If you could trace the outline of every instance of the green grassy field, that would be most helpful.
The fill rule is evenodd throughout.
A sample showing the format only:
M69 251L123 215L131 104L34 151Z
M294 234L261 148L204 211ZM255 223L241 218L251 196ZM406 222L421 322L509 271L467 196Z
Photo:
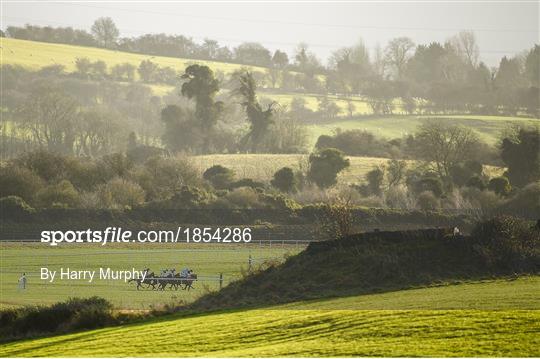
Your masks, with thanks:
M540 356L540 307L537 299L540 293L540 281L537 276L510 281L496 281L485 283L457 285L322 301L315 304L298 303L293 305L199 315L183 318L172 316L160 318L148 322L40 339L9 343L0 347L0 356L64 356L103 356L210 356L215 357L316 356L329 357L370 356ZM441 296L458 307L467 309L448 309ZM500 310L500 298L508 305ZM356 302L355 309L350 309L350 302ZM499 306L497 310L491 309L491 305ZM374 309L382 306L393 309ZM412 311L411 303L416 303Z
M314 144L320 135L331 135L338 128L345 130L365 130L374 134L379 137L392 138L399 138L414 133L421 124L428 118L437 118L444 123L460 125L475 131L481 140L491 145L496 144L500 138L501 132L513 125L530 126L540 126L540 121L537 119L530 119L515 117L491 116L449 116L402 116L380 117L370 117L348 120L342 120L326 124L309 125L310 137L310 143Z
M16 306L30 304L51 304L72 297L83 297L98 295L108 299L120 308L147 309L152 305L157 306L181 301L190 302L210 290L217 290L219 286L219 273L223 273L225 284L240 277L242 270L248 269L248 259L251 254L255 266L268 259L283 260L285 254L293 254L304 248L300 245L283 245L276 243L272 248L266 244L262 247L257 244L246 245L186 244L154 244L122 246L116 245L99 246L89 245L75 245L48 247L43 244L0 243L0 307ZM69 267L75 270L86 269L95 270L101 267L109 267L124 270L134 268L141 270L148 267L158 274L163 268L175 268L179 271L186 266L192 268L201 279L192 291L136 291L134 283L129 284L122 281L97 280L92 283L65 280L48 283L39 279L40 267L48 267L52 270ZM18 291L17 280L24 271L28 277L28 288L24 291Z
M318 99L321 95L294 93L277 93L273 92L260 92L258 97L267 98L277 102L283 105L289 106L294 97L305 99L305 107L313 111L318 111ZM349 98L354 106L353 114L354 116L361 115L367 115L372 114L372 110L363 98L354 96ZM329 100L337 104L341 111L338 115L340 117L344 117L349 115L348 108L348 104L345 99L332 95L328 95Z
M206 155L189 157L191 162L201 173L213 165L220 165L225 166L234 170L236 174L237 178L250 178L261 181L269 181L277 170L286 166L296 169L307 166L308 155L296 154L241 154L219 155L214 154L212 155ZM338 183L358 183L364 181L365 174L376 166L382 165L390 160L381 158L349 156L351 166L338 175ZM490 176L496 176L501 174L503 169L491 166L485 166L485 172ZM410 165L414 166L414 161L409 161Z
M38 70L43 67L56 64L65 66L65 71L72 72L75 70L75 59L85 57L92 61L103 60L109 68L122 63L129 63L138 67L141 61L145 60L149 60L163 67L170 67L177 71L183 71L189 64L196 63L204 64L210 67L215 71L220 71L224 73L230 73L243 67L263 72L264 68L219 62L139 54L89 47L50 43L38 42L7 38L1 38L0 42L2 47L1 52L2 60L2 64L20 65L32 70Z

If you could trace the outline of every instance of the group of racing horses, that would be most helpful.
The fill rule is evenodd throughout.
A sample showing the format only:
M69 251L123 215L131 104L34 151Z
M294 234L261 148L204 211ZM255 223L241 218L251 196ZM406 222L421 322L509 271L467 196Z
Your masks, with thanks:
M197 279L197 274L191 272L185 273L178 273L173 269L163 270L159 276L156 276L154 272L150 272L150 268L147 268L142 271L146 274L143 278L131 279L127 282L136 282L137 286L137 290L144 289L161 290L165 290L168 285L170 290L179 290L177 289L187 290L194 289L193 284Z

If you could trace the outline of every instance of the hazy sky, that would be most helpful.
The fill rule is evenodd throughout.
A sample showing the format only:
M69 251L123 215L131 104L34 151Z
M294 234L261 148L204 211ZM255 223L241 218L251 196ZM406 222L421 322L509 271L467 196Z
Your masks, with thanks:
M110 16L115 21L123 36L135 36L147 33L162 33L187 35L199 42L206 37L234 47L243 41L256 41L273 50L279 48L292 54L295 44L305 41L320 58L326 60L331 52L339 47L353 44L361 37L370 49L380 43L383 47L390 38L409 35L416 43L427 43L431 41L443 41L461 29L474 31L480 44L481 59L491 65L496 65L502 56L515 54L539 42L539 2L501 1L442 1L346 2L262 2L255 3L215 1L211 2L80 2L52 2L42 1L26 2L1 0L2 26L32 24L59 26L70 26L89 30L94 20L102 16Z

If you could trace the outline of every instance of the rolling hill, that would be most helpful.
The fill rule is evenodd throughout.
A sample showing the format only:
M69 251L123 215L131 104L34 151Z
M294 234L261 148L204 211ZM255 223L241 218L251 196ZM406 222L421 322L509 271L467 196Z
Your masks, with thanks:
M173 356L251 357L256 356L340 356L536 356L540 355L540 306L537 300L540 286L540 277L527 277L512 281L492 281L352 297L247 310L229 311L184 317L175 315L135 324L39 339L7 343L0 348L0 357L79 356L99 357L136 356L168 357Z
M462 115L448 115L442 116L426 115L418 116L414 115L408 116L403 115L399 109L399 103L395 102L398 108L394 116L372 116L372 111L363 97L351 97L350 99L354 105L353 118L348 118L347 113L347 100L334 95L329 95L329 99L339 106L341 113L336 121L318 123L309 125L309 142L312 146L321 134L330 134L338 128L345 130L355 129L366 130L371 132L378 136L389 138L401 137L414 132L417 127L427 118L436 117L444 122L457 123L475 131L482 140L490 144L496 144L501 131L512 125L538 125L540 121L536 119L529 119L518 117ZM253 71L266 72L265 68L212 61L177 58L122 52L97 48L60 44L38 42L6 38L0 38L1 48L0 47L1 64L19 65L31 70L36 70L49 65L57 64L65 66L66 71L71 72L75 70L75 60L79 57L85 57L93 61L102 60L110 67L125 62L138 66L142 60L150 60L161 66L168 66L178 71L183 71L188 64L197 63L205 64L215 71L229 74L242 68L247 68ZM306 107L313 111L317 110L320 95L284 92L279 90L270 90L261 89L260 97L275 101L283 105L289 105L294 97L304 98ZM149 84L155 94L161 96L174 90L173 86L162 84Z
M65 66L65 71L72 72L75 70L75 59L85 57L92 61L103 60L109 68L115 65L125 63L129 63L138 67L141 61L146 60L150 60L158 65L162 67L170 67L177 71L183 71L190 63L201 63L210 67L215 71L220 71L227 74L246 67L258 71L263 71L263 68L221 62L168 57L139 54L89 47L61 44L31 41L8 38L1 38L1 50L3 64L19 65L32 70L38 70L43 67L56 64Z

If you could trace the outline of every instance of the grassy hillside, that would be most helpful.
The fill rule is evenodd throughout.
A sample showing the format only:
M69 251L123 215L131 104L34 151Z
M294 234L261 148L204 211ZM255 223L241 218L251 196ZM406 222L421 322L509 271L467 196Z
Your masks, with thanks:
M375 293L407 289L429 285L520 273L525 270L531 273L540 273L540 248L536 247L528 256L522 255L522 262L506 260L505 264L492 264L481 256L473 243L477 243L479 238L446 236L451 230L445 228L388 232L371 232L352 235L343 239L311 243L306 250L290 258L282 264L251 275L240 281L234 282L219 292L210 294L201 298L194 303L192 307L203 309L274 304L313 299Z
M514 125L527 126L540 126L540 121L537 119L530 119L515 117L493 116L483 116L467 115L453 116L448 115L444 116L402 116L380 117L376 116L363 118L357 118L349 120L341 120L334 122L322 124L317 124L308 126L310 133L310 141L314 144L319 136L324 134L329 135L333 133L337 128L344 130L366 130L380 137L393 138L397 138L414 133L421 124L429 118L438 118L442 123L457 124L469 128L478 134L480 139L485 142L492 145L496 144L500 137L502 131Z
M147 322L68 335L9 343L0 347L0 356L91 356L218 356L342 356L540 356L540 308L535 298L539 296L540 278L532 277L509 282L499 281L432 288L322 301L317 303L296 303L292 305L242 311L232 311L187 317L170 316ZM447 303L453 303L459 309L449 310ZM351 302L356 302L357 306L351 308Z
M75 60L79 57L85 57L93 61L101 60L106 62L109 68L115 65L126 62L138 66L142 60L151 60L161 66L169 66L178 71L182 71L191 63L200 63L210 66L213 70L228 74L241 68L249 68L253 71L265 72L264 68L219 62L137 54L88 47L38 42L6 38L1 38L0 56L3 64L21 65L29 69L36 70L48 65L59 64L65 66L67 72L75 71ZM310 144L313 145L321 134L331 134L337 127L345 130L352 129L361 129L369 131L379 136L390 138L400 137L414 132L419 124L428 117L439 117L442 121L461 124L472 129L477 132L481 139L490 144L495 144L501 131L512 124L528 125L538 124L538 120L511 117L495 116L470 116L466 115L456 116L388 116L360 117L372 114L372 110L364 99L360 97L351 98L354 108L352 119L345 119L348 114L348 103L343 99L330 95L330 100L335 102L341 110L340 120L334 122L314 125L309 126L310 136ZM269 99L288 106L294 97L299 97L304 99L308 108L315 111L318 106L318 95L282 92L278 90L261 91L260 97ZM158 84L148 85L156 95L163 95L173 90L173 86ZM396 101L397 113L400 113L399 106L399 101Z
M330 310L334 309L359 310L456 310L461 309L474 310L510 310L514 309L527 310L540 310L540 302L538 298L540 294L540 276L527 276L518 278L465 282L454 283L449 285L445 284L433 287L403 290L377 294L343 297L332 299L297 302L278 306L283 309L307 309Z
M7 38L0 38L1 45L0 52L3 64L19 65L32 70L38 70L43 67L56 64L63 65L68 73L75 71L75 60L80 57L85 57L93 61L101 60L107 63L109 69L114 66L126 62L138 67L141 61L150 60L163 67L168 66L177 71L183 71L189 64L196 63L207 65L215 71L227 74L246 67L252 71L266 72L265 68L253 66L212 61L137 54L97 48L61 44L47 43ZM260 95L284 105L288 105L295 96L305 99L307 107L312 110L317 110L317 100L318 96L314 95L279 92L271 91ZM353 97L352 101L355 107L354 115L370 114L371 110L365 101L359 97ZM149 86L156 95L164 95L174 90L174 86L162 84L150 84ZM343 116L347 111L347 102L334 96L328 96L341 108Z
M264 68L219 62L138 54L88 47L60 44L39 42L7 38L1 38L0 42L2 47L1 51L3 64L20 65L30 69L37 70L43 67L56 64L65 66L66 71L71 72L75 71L75 59L81 57L85 57L92 61L103 60L109 68L115 65L127 62L138 67L141 61L146 60L150 60L162 67L170 67L177 71L182 71L191 63L199 63L204 64L210 67L215 71L220 71L226 73L230 73L243 67L247 67L253 70L263 71Z

